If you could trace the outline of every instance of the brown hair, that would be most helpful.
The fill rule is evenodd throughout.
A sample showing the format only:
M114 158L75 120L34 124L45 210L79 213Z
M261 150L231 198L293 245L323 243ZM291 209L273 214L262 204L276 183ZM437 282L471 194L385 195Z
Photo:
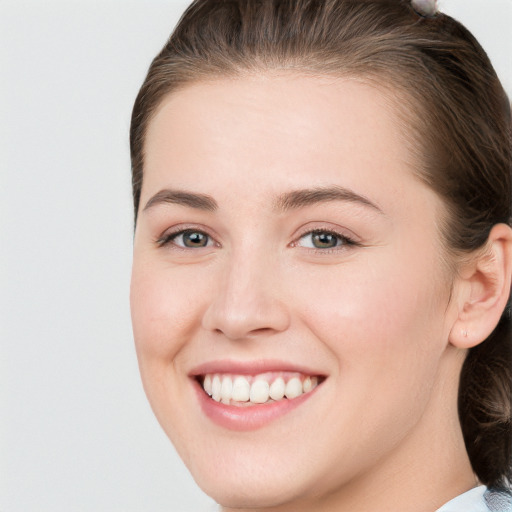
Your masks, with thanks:
M511 222L512 129L510 103L485 52L471 34L458 22L443 14L427 17L417 14L407 0L196 0L186 11L166 45L152 63L133 108L131 131L132 184L136 220L143 177L144 139L148 124L163 98L170 92L193 82L272 69L286 69L299 72L354 76L379 83L406 102L403 111L410 132L406 138L419 164L418 174L445 202L449 216L442 230L448 248L457 254L468 253L484 246L493 224ZM462 370L459 391L459 415L468 453L474 470L481 482L489 486L505 488L510 485L512 452L511 402L512 390L511 361L511 316L510 300L498 326L487 340L469 351Z

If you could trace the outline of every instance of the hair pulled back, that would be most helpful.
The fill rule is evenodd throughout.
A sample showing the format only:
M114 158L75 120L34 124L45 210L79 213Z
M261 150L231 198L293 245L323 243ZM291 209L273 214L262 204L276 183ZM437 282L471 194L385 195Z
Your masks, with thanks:
M143 179L144 139L148 124L164 97L171 92L194 82L272 70L287 70L305 73L355 77L374 82L399 99L409 132L405 135L415 159L418 176L444 200L448 214L442 233L447 247L453 254L469 253L485 246L491 228L498 223L511 223L512 132L510 103L485 52L471 34L459 23L443 13L428 17L419 15L406 0L195 0L184 14L170 38L151 66L134 105L130 132L133 194L136 219ZM497 327L488 339L469 351L462 370L459 391L459 414L467 450L474 470L480 481L491 487L506 488L512 479L511 364L512 358L510 301Z

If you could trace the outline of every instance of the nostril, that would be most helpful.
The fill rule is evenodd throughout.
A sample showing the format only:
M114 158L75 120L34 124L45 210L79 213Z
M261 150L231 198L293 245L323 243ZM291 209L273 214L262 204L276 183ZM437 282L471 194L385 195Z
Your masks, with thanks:
M233 331L225 331L218 328L214 330L214 334L219 335L226 336L231 339L249 339L261 336L269 336L278 331L275 329L268 327L264 327L262 328L258 328L245 331L240 331L238 334Z
M274 333L274 329L270 328L259 328L251 330L248 334L248 336L255 335L261 335L259 334L267 335L272 333L273 331Z

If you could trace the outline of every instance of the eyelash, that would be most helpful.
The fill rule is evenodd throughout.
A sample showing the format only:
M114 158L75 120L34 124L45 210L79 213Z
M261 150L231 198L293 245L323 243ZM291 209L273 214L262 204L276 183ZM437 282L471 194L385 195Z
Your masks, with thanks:
M305 232L295 241L290 244L290 247L301 247L322 254L328 254L356 246L362 245L352 238L346 235L331 229L325 229L317 228ZM203 230L191 228L186 228L165 234L155 241L159 247L172 245L179 250L186 250L200 249L215 246L220 246L210 235ZM301 246L300 241L309 236L321 235L332 236L336 238L336 245L333 247L326 247L322 248L316 247L307 247ZM187 234L198 234L207 238L206 246L190 247L178 244L174 241L179 237Z
M156 241L157 245L160 247L168 245L172 245L176 248L182 250L186 250L193 249L210 247L216 244L211 236L203 230L199 229L189 228L184 229L180 229L176 231L170 233L166 233L158 239ZM199 234L205 236L207 239L207 244L203 247L187 247L183 245L179 245L174 241L179 237L187 234Z
M307 237L312 237L315 235L326 235L336 237L336 245L333 247L318 248L320 247L307 247L305 248L322 254L328 254L348 249L349 247L360 246L361 244L349 236L348 236L331 229L316 228L303 233L296 241L291 244L292 247L301 247L300 241ZM312 241L310 245L313 245Z

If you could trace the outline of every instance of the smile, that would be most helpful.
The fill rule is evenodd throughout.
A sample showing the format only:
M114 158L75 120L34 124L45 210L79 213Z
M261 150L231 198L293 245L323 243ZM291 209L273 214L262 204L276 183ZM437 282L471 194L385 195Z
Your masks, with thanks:
M201 410L208 419L222 428L237 431L248 431L262 428L279 419L284 417L307 402L316 395L328 377L310 368L295 365L282 361L237 362L228 360L204 363L190 372L190 375Z
M253 376L249 375L217 374L207 374L200 379L203 389L214 401L233 406L245 407L257 404L263 404L295 399L314 390L319 383L319 377L301 374L296 372L268 372Z

